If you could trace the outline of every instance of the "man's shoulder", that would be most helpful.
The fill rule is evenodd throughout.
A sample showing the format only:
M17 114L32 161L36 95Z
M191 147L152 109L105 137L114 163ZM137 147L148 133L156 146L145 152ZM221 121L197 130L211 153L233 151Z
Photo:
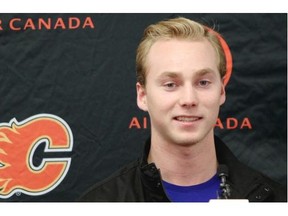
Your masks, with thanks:
M234 184L235 188L243 192L246 191L247 194L249 194L249 200L260 201L266 197L266 201L281 202L287 202L287 186L279 183L279 182L263 173L239 161L236 166L233 167L231 171L231 179Z
M234 196L237 198L245 196L247 199L248 193L251 200L260 201L266 197L267 197L266 201L287 201L287 186L281 184L270 177L243 162L238 159L224 142L216 136L216 144L217 158L220 164L224 164L228 166L229 182L233 187L234 192Z
M95 184L91 187L82 195L78 201L102 201L106 202L113 201L119 201L118 199L121 194L124 194L126 190L131 190L132 186L136 184L140 184L140 181L138 173L139 161L137 160L132 162L131 162L116 171L108 177Z
M269 190L269 186L272 189L273 193L273 201L280 202L287 202L287 186L286 184L282 184L274 179L273 179L262 173L261 174L263 182L268 186L263 189L267 191L265 192L271 192L266 190L268 189Z

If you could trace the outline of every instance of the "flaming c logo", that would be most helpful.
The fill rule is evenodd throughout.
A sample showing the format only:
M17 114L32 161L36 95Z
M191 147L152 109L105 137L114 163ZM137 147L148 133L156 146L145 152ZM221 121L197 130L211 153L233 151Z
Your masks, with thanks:
M40 114L31 117L21 122L17 122L15 118L8 123L0 123L0 198L8 198L17 193L24 193L28 195L42 195L49 192L59 185L66 175L70 166L71 158L44 158L39 166L33 166L33 156L37 148L41 143L45 143L45 152L71 152L73 145L73 138L71 130L66 122L57 116L48 114Z

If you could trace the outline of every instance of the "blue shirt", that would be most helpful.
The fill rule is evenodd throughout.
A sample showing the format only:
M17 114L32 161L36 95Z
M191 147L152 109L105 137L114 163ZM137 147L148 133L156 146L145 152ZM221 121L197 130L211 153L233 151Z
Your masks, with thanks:
M209 202L210 199L217 199L220 186L220 178L216 175L206 182L197 185L189 186L182 186L176 185L163 181L163 185L167 195L172 202Z

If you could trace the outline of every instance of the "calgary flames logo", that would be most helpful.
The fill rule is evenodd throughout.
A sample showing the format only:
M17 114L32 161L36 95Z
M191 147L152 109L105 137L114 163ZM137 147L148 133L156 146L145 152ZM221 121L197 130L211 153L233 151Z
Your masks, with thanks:
M0 198L8 198L17 193L24 193L30 195L41 195L49 192L59 185L66 175L70 166L71 158L44 158L39 166L33 165L33 156L35 151L39 145L45 143L45 152L71 152L73 145L73 138L71 130L66 122L56 116L48 114L40 114L31 117L21 122L17 122L17 120L13 119L8 123L0 123Z

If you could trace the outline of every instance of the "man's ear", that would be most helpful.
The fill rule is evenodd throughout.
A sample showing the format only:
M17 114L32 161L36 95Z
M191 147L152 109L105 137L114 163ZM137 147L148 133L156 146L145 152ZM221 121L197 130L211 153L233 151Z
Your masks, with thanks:
M221 93L220 98L221 96L220 101L220 105L223 105L225 103L226 99L226 94L224 81L225 77L222 79L221 88L221 90L220 95Z
M144 111L145 111L149 110L147 108L147 104L146 91L145 86L141 85L138 81L136 84L137 98L137 104L140 109Z

